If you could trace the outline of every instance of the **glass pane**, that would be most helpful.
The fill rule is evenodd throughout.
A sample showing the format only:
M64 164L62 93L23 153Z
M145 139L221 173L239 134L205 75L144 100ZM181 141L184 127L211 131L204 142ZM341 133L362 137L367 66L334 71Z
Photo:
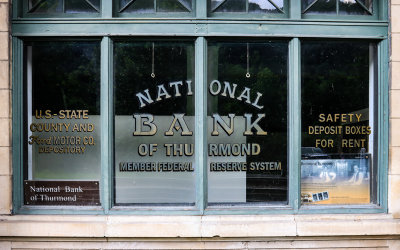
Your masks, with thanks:
M249 12L256 13L266 13L264 12L273 13L279 13L281 12L277 10L276 7L267 0L249 0ZM282 10L283 8L283 0L275 0L274 3L278 8Z
M28 12L33 13L58 13L63 12L63 0L30 0L29 3L29 8Z
M92 1L86 0L66 0L65 3L66 13L94 13L99 12L100 6L100 0L90 0Z
M155 11L154 8L154 1L152 0L151 1L147 0L137 0L133 1L129 0L120 0L120 12L133 13L151 13Z
M246 12L246 0L229 0L221 1L217 0L213 0L211 1L212 9L213 11L218 12Z
M287 204L287 63L288 43L283 41L275 41L259 42L255 41L243 42L228 42L218 41L209 43L208 54L208 162L208 200L211 205L224 203L244 205L253 203Z
M162 12L190 12L191 10L191 1L187 0L157 0L157 11Z
M375 127L376 123L374 105L374 98L376 78L376 45L365 42L330 42L325 41L321 42L302 42L302 129L301 194L303 204L367 204L376 202L376 167L374 155Z
M361 2L366 8L372 12L373 8L373 0L359 0L359 2Z
M339 12L340 14L355 15L370 15L370 13L363 8L356 0L340 0L339 7ZM368 6L364 6L367 7L369 10Z
M305 11L306 14L336 14L336 0L318 0L318 1L314 3L314 1L310 0L303 0L303 12Z
M149 204L153 205L170 204L193 205L195 201L195 190L194 133L195 129L194 120L194 42L164 42L158 41L150 42L125 42L116 42L114 50L115 88L114 110L115 114L115 202L120 205L137 204Z
M91 203L80 203L80 195L87 195L87 192L96 192L92 195L99 195L98 184L100 177L100 58L100 42L51 42L31 42L26 46L25 61L26 65L25 94L26 98L25 115L26 126L25 133L25 158L27 163L24 170L25 184L32 186L34 181L41 181L35 185L51 188L62 187L57 193L36 191L36 195L46 195L50 197L66 197L61 195L63 187L79 187L97 185L97 190L79 190L78 199L61 203L55 202L64 200L42 200L35 204L50 205L95 205ZM28 193L32 191L28 188Z

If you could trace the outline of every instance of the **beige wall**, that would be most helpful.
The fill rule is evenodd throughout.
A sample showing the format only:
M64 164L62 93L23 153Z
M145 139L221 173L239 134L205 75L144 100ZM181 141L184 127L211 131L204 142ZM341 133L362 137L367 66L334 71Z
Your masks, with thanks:
M400 15L395 13L400 13L400 0L392 0L391 11L391 30L392 34L391 47L391 73L390 96L390 135L389 140L390 140L389 163L389 212L393 214L395 218L400 218L400 143Z
M0 0L0 250L5 249L142 249L146 248L161 249L284 249L359 249L400 249L400 206L400 0L392 0L392 42L390 100L390 140L389 165L389 214L353 215L285 215L227 216L65 216L58 215L50 216L37 215L33 216L15 215L10 217L11 201L11 101L9 31L9 0Z
M11 95L10 72L10 50L9 43L10 39L9 26L9 5L8 0L0 0L0 191L1 189L0 198L0 214L10 214L11 208L11 140Z

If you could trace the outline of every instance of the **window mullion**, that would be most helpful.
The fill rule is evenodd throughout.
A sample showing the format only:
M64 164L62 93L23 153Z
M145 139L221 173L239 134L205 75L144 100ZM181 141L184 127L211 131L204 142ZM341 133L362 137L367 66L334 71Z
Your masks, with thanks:
M289 168L289 205L294 208L294 212L298 210L300 206L300 173L301 141L301 74L300 41L298 38L293 38L289 44L289 67L288 71L289 79L289 96L288 100L289 114L288 118L289 122L288 130L289 136L288 156Z
M112 155L113 143L112 137L113 135L113 102L112 79L112 40L108 37L104 37L101 43L101 115L101 170L102 174L101 181L101 202L105 212L107 214L112 205L112 196L113 192L112 187L112 172L114 164Z
M387 211L388 206L387 202L388 202L388 156L389 134L388 135L389 127L389 115L387 111L389 109L388 105L389 102L387 93L389 93L388 78L389 73L388 72L389 65L388 52L387 50L388 46L388 40L386 39L381 41L378 45L378 91L378 123L376 131L378 131L378 167L378 204Z
M196 2L195 0L195 5L196 17L202 19L207 18L207 2L209 1L205 1L197 0Z
M290 19L301 19L301 1L297 0L289 0L290 2L289 6ZM284 10L287 11L289 10Z
M102 0L101 3L101 14L102 18L112 18L113 6L113 1L107 0Z
M13 98L12 107L13 111L12 122L13 133L12 140L12 155L13 167L14 165L13 174L13 208L14 212L20 209L23 202L23 161L24 163L23 154L23 138L24 134L23 129L24 124L23 119L23 75L23 41L17 37L13 37L12 41L13 57L13 66L12 70L13 84L12 88Z
M196 205L202 214L207 204L207 173L206 169L207 157L207 141L207 102L206 98L207 94L206 89L206 79L207 45L205 37L198 37L195 43L195 123L196 127L195 132L195 157L196 189Z

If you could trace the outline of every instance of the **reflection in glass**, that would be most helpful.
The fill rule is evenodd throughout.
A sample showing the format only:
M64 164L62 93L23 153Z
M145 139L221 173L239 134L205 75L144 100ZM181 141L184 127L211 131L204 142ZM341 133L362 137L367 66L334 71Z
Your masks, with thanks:
M151 0L152 1L146 0L119 0L120 8L119 12L132 13L143 13L166 12L191 12L192 8L192 0L159 0L155 1Z
M372 15L372 10L373 0L302 0L302 12L308 14L334 14L338 13L342 15Z
M211 0L211 8L212 12L238 12L259 13L282 13L283 7L283 0Z
M91 13L100 12L100 0L83 0L85 1L79 0L67 0L65 3L65 7L66 13L88 13L93 12Z
M359 15L368 15L372 14L372 1L364 0L365 1L347 0L340 0L339 5L339 12L340 14Z
M249 0L249 12L255 13L258 12L262 12L279 13L278 9L283 9L283 0L276 0L272 2L267 1L263 0ZM273 2L275 5L275 6L272 4Z
M207 166L208 176L208 204L220 204L225 203L241 205L253 203L271 203L287 204L287 63L288 43L283 41L269 41L229 42L217 41L209 42L208 55L208 79L207 83L208 93L208 142L208 162Z
M28 12L31 13L58 13L63 12L63 0L29 0L28 8Z
M336 14L336 0L319 0L315 1L309 0L303 0L302 4L303 8L303 13L312 14Z
M246 10L246 0L226 0L224 1L212 1L216 3L211 4L214 6L214 11L219 12L245 12Z
M157 11L162 12L187 12L191 11L191 1L189 0L158 0L157 5Z
M120 0L120 12L132 13L136 12L139 13L147 13L154 12L154 1L142 0L138 0L134 1L130 0Z
M28 0L28 12L31 13L48 13L46 14L55 13L96 13L100 12L100 0Z
M155 205L170 204L193 205L195 201L195 191L194 134L195 130L194 119L194 43L190 41L186 42L168 42L156 41L152 42L128 41L114 42L114 87L114 97L115 165L114 169L115 177L115 202L120 205L135 204L148 204Z
M78 180L100 180L100 174L100 42L56 42L33 42L27 43L25 56L26 70L25 80L26 94L25 118L26 126L25 132L26 164L24 171L24 180L49 180L54 179L59 180L63 179Z
M302 42L302 167L301 171L302 181L301 191L303 204L367 204L376 202L376 167L374 155L374 146L375 136L374 131L375 123L374 96L376 79L376 45L365 42L330 42L325 41L321 42ZM327 199L319 199L319 194L327 192Z

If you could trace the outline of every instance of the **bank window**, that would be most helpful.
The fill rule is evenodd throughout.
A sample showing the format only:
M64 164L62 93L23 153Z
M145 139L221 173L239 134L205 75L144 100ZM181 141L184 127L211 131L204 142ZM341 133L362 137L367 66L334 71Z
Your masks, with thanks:
M99 183L101 178L100 161L100 148L101 144L100 131L100 44L96 41L68 42L48 42L37 41L25 43L25 63L26 67L25 82L25 122L24 145L25 151L24 160L24 205L53 205L62 206L73 205L100 206L99 189Z
M282 0L211 0L202 2L190 0L136 0L96 1L29 0L19 2L21 9L14 10L13 31L13 139L14 213L123 214L189 214L193 215L226 214L369 213L386 213L387 154L388 94L387 65L388 61L387 28L379 1L365 0L346 1L318 0L297 2ZM301 18L325 19L317 22L309 22ZM274 19L261 21L260 16ZM362 24L354 20L370 20Z
M194 41L150 41L118 41L114 43L114 70L115 74L114 103L115 165L114 169L115 187L115 204L120 205L149 205L195 205L195 173L194 169L198 167L194 161L195 151L195 134L196 127L194 121L195 110L194 99L195 91L194 70ZM164 67L167 64L175 65L171 68Z
M252 40L246 41L215 41L211 40L208 44L208 64L207 117L208 139L207 143L208 199L209 205L232 204L287 204L288 181L287 152L287 74L288 41L263 41Z
M376 139L376 94L376 43L357 41L348 42L336 41L303 41L302 46L302 132L301 191L302 203L306 205L315 204L368 204L377 202L377 186Z

